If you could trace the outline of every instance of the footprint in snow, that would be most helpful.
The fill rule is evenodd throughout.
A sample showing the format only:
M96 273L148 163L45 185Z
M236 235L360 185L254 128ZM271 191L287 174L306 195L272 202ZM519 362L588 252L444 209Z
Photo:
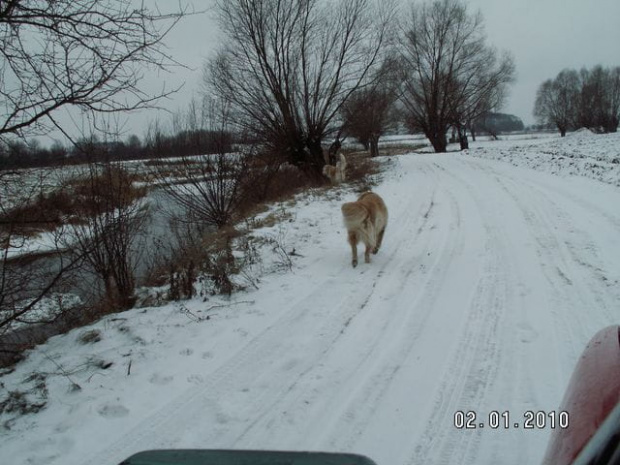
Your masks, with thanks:
M205 381L203 376L197 374L193 374L189 376L188 375L187 381L196 385L203 384Z
M59 438L51 436L41 440L31 440L28 446L30 455L26 458L26 463L38 464L51 463L58 459L62 463L63 456L62 451L68 451L74 448L75 444L75 440L70 437L63 436Z
M119 418L127 416L129 414L129 410L121 404L105 404L97 409L97 411L102 417L107 418Z
M165 376L158 374L153 374L149 380L150 383L157 385L165 385L169 383L173 380L173 376Z

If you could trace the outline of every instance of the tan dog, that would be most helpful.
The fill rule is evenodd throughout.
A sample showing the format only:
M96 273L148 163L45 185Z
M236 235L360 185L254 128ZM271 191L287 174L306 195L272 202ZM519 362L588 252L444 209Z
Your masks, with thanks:
M343 204L341 208L345 225L348 232L348 241L351 246L352 254L352 266L356 267L358 263L357 254L357 245L361 240L365 245L365 262L370 263L370 252L376 254L381 246L387 223L388 215L387 207L379 195L372 192L366 192L361 195L357 201Z
M332 184L338 184L346 179L346 159L341 152L339 155L339 160L335 166L327 164L323 166L323 175L329 178Z

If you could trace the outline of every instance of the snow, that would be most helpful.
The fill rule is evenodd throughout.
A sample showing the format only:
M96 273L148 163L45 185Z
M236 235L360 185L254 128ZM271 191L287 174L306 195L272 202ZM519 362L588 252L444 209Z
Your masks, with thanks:
M10 326L11 330L14 330L25 327L31 324L43 321L52 321L60 314L68 309L80 307L84 303L78 295L70 293L58 293L54 292L43 298L39 301L22 317L13 322ZM17 304L25 306L30 304L31 300L25 300L27 301ZM0 317L5 318L1 311Z
M471 144L470 154L483 158L506 161L517 166L523 166L563 176L584 176L620 187L620 134L595 134L586 129L580 129L560 139L558 135L550 138L541 138L525 140L515 143L514 139L508 137L493 144Z
M42 232L30 237L12 237L8 248L4 249L3 253L6 249L6 254L7 258L12 259L16 258L20 256L33 255L58 252L59 250L63 250L63 246L60 244L59 231L55 231L51 232Z
M287 220L252 234L285 242L286 251L295 248L291 270L267 266L256 279L259 286L226 298L210 297L109 315L93 325L54 338L30 352L28 359L0 379L6 391L33 389L32 371L46 376L47 392L33 390L32 397L47 398L47 407L33 415L2 414L0 455L20 464L116 464L137 451L155 448L227 448L344 451L368 455L380 465L437 464L540 463L551 429L455 429L455 411L476 411L477 421L487 423L490 411L510 412L511 423L521 422L526 411L556 411L576 360L590 337L602 327L617 323L620 298L620 191L614 177L591 175L585 162L576 170L555 167L569 159L612 157L619 137L577 134L562 140L555 137L474 142L467 153L405 155L384 160L385 170L375 191L385 199L390 216L382 251L353 270L339 206L357 196L350 188L312 191L274 209L287 209ZM272 246L260 248L265 263L278 261ZM83 336L97 330L100 341Z

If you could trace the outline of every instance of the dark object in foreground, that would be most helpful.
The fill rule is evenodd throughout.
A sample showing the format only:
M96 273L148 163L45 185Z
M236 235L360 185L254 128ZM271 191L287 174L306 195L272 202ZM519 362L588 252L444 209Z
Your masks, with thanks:
M120 465L377 465L370 459L361 455L337 453L309 452L263 451L214 450L155 450L140 452L123 461Z
M559 410L569 412L569 428L553 430L542 465L597 465L620 464L620 326L612 325L598 332L590 341L584 350L574 370Z

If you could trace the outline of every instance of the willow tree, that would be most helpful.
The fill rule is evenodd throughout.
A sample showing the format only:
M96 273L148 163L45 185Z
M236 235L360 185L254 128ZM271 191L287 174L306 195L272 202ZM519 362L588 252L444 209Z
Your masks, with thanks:
M579 93L577 107L577 127L585 127L597 132L616 132L619 123L620 113L620 67L612 68L607 68L597 65L590 69L583 68L579 72Z
M355 138L363 145L365 149L370 151L370 157L379 156L379 139L389 128L395 126L397 121L397 112L394 105L398 96L399 79L402 73L398 60L390 56L383 64L376 75L370 80L375 84L368 85L354 92L342 107L343 130L347 135Z
M579 97L579 88L580 82L578 73L576 71L567 69L560 72L555 79L544 81L537 90L534 113L539 123L554 125L560 132L563 138L566 134L567 130L575 125L577 120Z
M470 13L464 3L458 0L436 0L431 2L412 4L409 15L401 22L401 55L404 69L407 74L402 87L401 100L405 110L405 121L411 129L422 131L431 142L436 152L445 152L447 147L446 133L450 126L460 128L480 114L500 105L506 92L507 85L514 79L514 65L510 54L498 55L497 51L486 43L482 13Z
M221 0L217 2L220 26L226 37L216 57L206 64L205 79L211 91L230 102L232 119L240 128L256 137L268 150L279 154L311 176L319 176L325 162L321 144L344 103L355 90L366 84L374 69L379 66L391 23L393 9L385 1L381 7L373 0Z

